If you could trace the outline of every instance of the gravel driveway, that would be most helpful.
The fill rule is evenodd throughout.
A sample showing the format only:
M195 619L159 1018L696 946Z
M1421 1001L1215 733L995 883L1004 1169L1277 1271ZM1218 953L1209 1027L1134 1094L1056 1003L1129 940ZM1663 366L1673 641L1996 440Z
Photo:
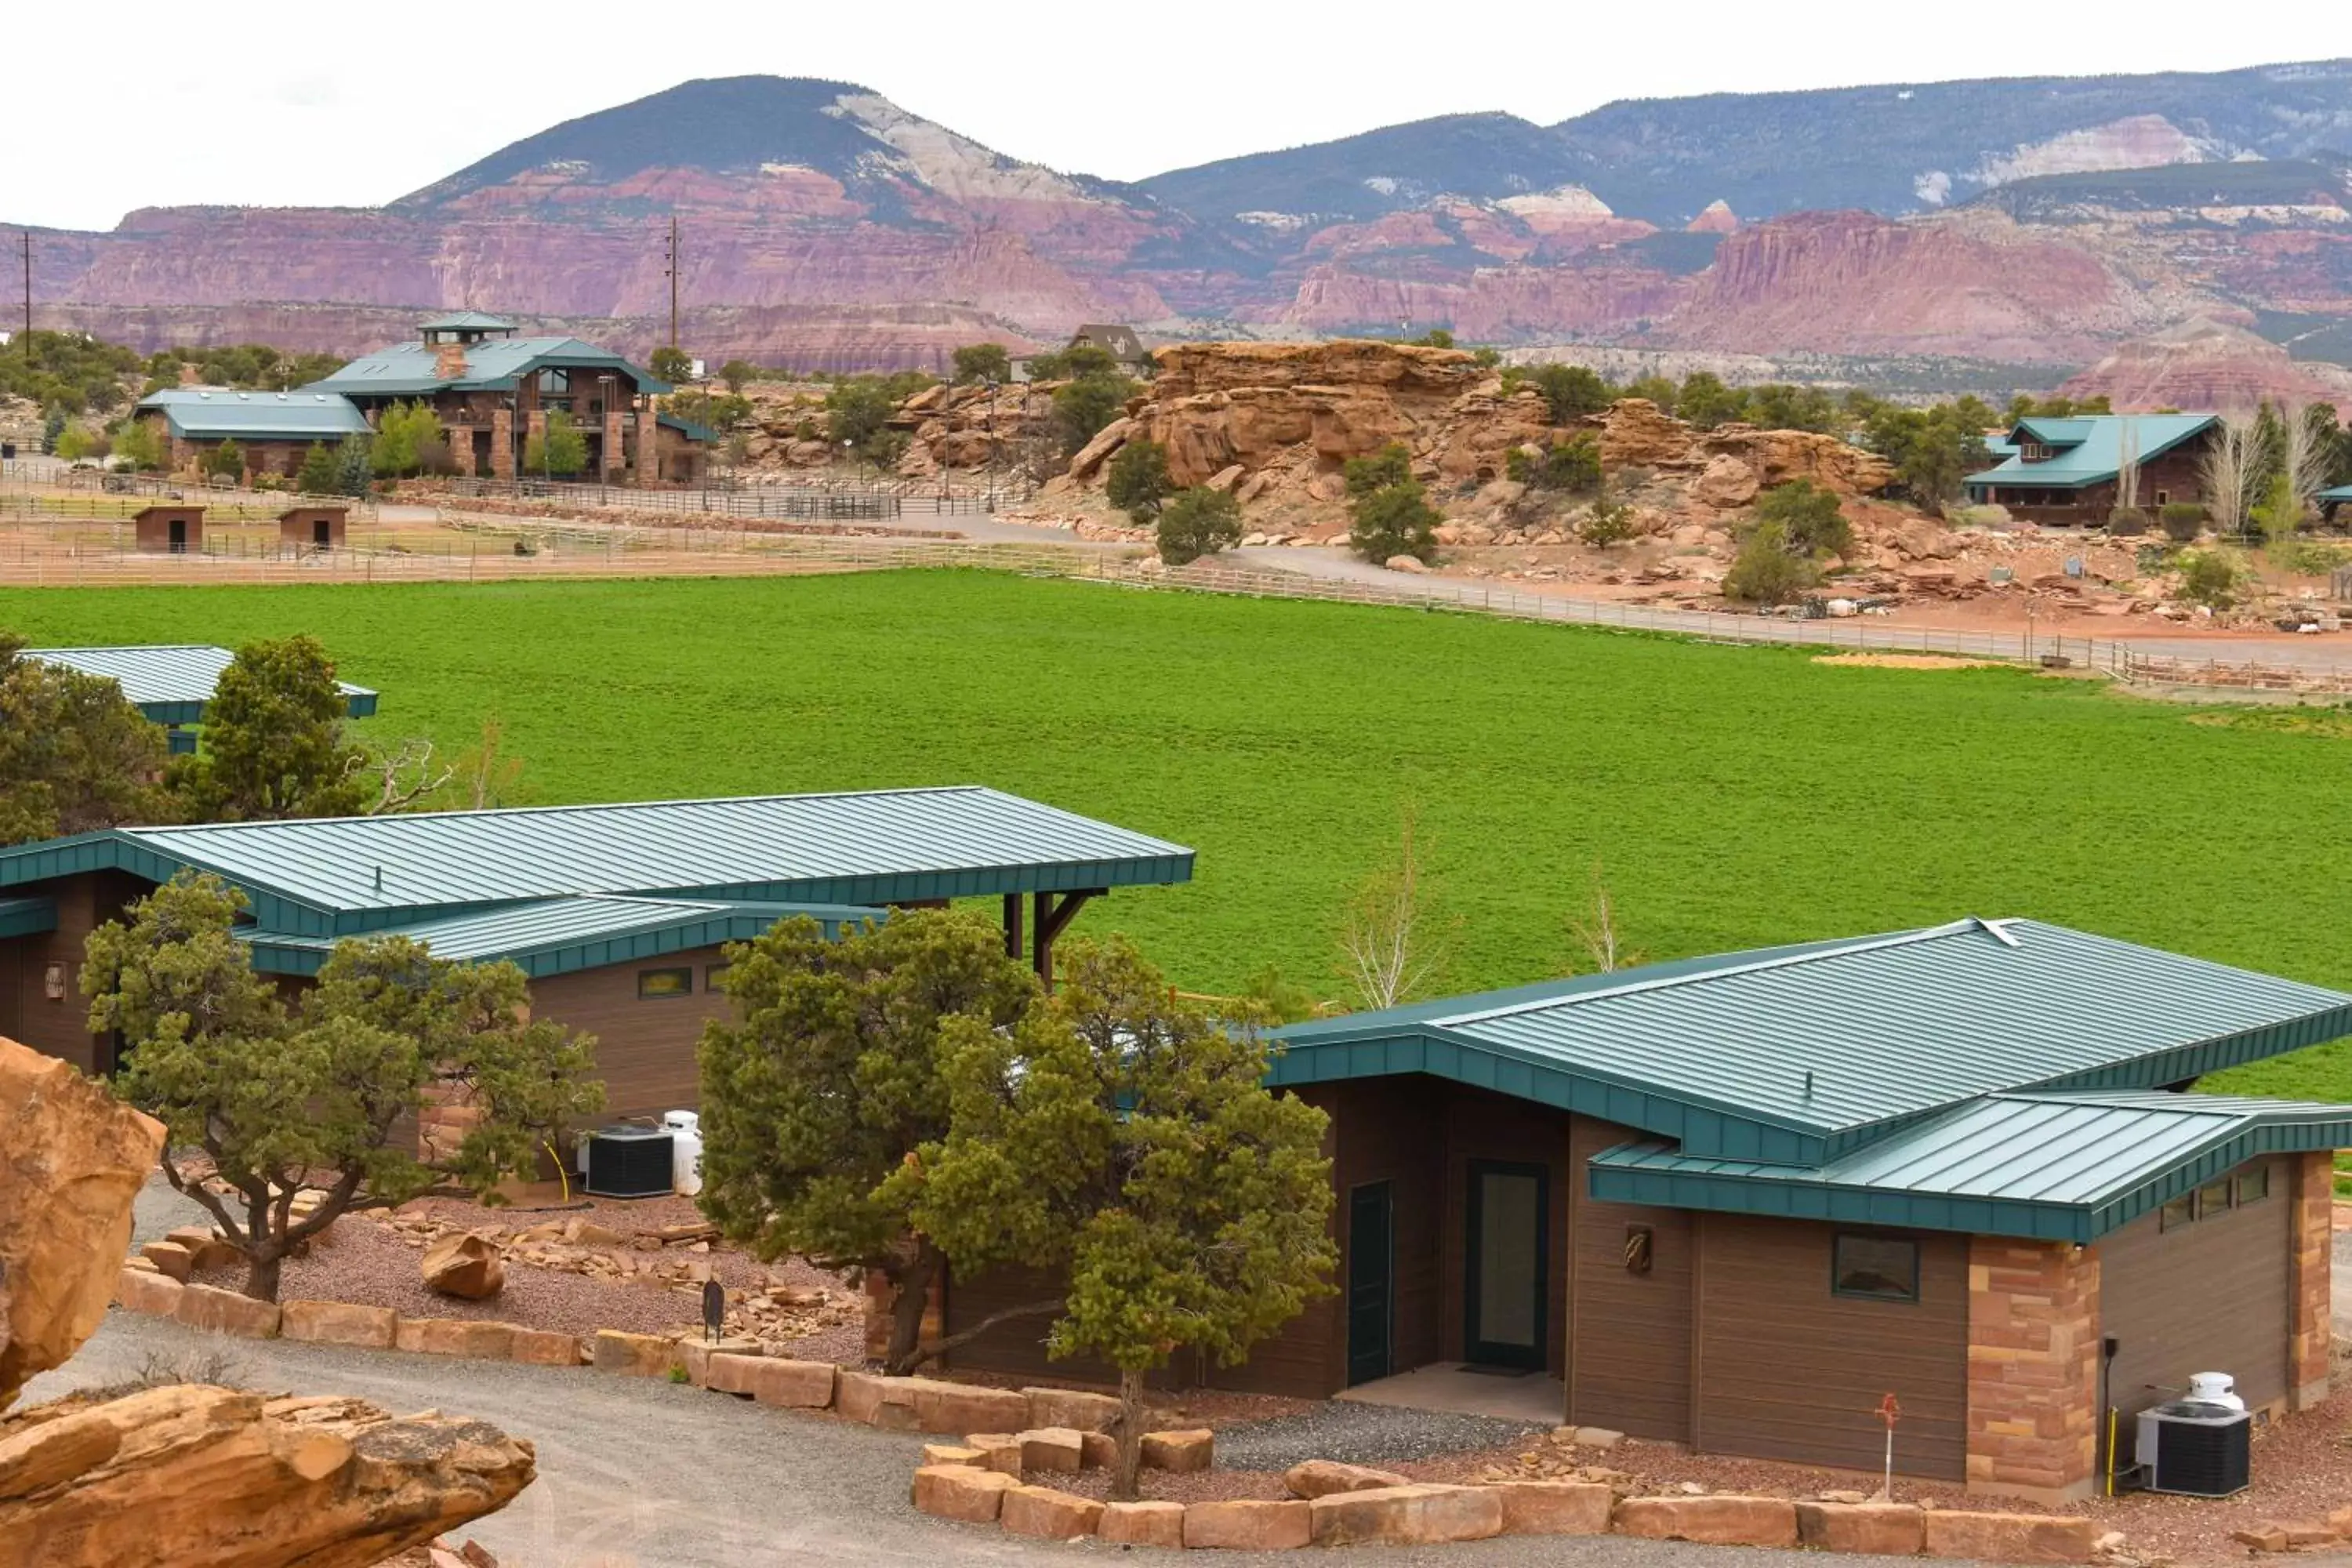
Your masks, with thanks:
M509 1568L764 1568L771 1564L995 1564L1055 1562L1122 1549L1025 1542L989 1528L941 1524L915 1514L908 1504L908 1473L923 1439L761 1407L667 1383L557 1370L269 1342L232 1342L115 1311L70 1366L33 1381L27 1404L131 1375L150 1355L228 1351L244 1383L275 1391L356 1394L400 1413L432 1408L482 1416L538 1445L541 1479L507 1510L459 1532L481 1540ZM1431 1549L1357 1549L1315 1553L1312 1563L1406 1568L1516 1568L1540 1563L1597 1568L1791 1568L1789 1553L1601 1538L1517 1538Z

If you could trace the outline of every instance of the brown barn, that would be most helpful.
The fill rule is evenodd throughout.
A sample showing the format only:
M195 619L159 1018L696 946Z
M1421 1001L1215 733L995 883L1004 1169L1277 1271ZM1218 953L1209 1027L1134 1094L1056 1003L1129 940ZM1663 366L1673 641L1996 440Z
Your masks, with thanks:
M305 504L287 509L278 515L281 549L299 551L315 550L338 550L346 547L349 508L341 505Z
M2203 462L2220 420L2212 415L2100 415L2020 420L2002 441L1989 444L2004 458L1997 467L1969 476L1965 486L1971 503L1996 504L2035 522L2063 526L2105 526L2117 508L2131 507L2152 515L2168 504L2204 502Z
M1725 955L1301 1025L1283 1030L1272 1080L1328 1112L1340 1287L1234 1367L1179 1366L1174 1376L1232 1390L1485 1408L1684 1443L1712 1453L1874 1471L1882 1455L1881 1396L1898 1395L1897 1469L1976 1489L2051 1499L2087 1496L2104 1462L2105 1410L2127 1417L2205 1370L2231 1373L2252 1406L2303 1409L2325 1394L2328 1377L2330 1150L2352 1142L2352 1106L2221 1099L2177 1091L2201 1074L2352 1032L2352 996L2032 922L1969 921L1923 931ZM1002 1324L953 1354L956 1366L1022 1375L1104 1371L1045 1359L1040 1319ZM950 1333L1037 1293L1037 1278L950 1279L942 1321Z
M133 515L134 547L141 552L181 553L203 552L205 507L200 505L156 504L143 508Z
M241 932L257 969L303 985L343 935L393 931L412 935L447 959L511 959L530 977L534 1012L595 1033L612 1115L646 1115L698 1103L697 1052L703 1019L728 1004L712 983L726 943L753 938L789 914L806 913L832 931L900 906L978 897L1002 900L1009 950L1020 951L1026 913L1037 964L1049 964L1054 938L1085 902L1115 888L1189 880L1191 850L991 789L968 787L153 828L128 828L0 849L0 1032L104 1074L117 1065L114 1043L89 1033L78 978L86 935L182 868L202 868L232 882L251 901L253 923Z

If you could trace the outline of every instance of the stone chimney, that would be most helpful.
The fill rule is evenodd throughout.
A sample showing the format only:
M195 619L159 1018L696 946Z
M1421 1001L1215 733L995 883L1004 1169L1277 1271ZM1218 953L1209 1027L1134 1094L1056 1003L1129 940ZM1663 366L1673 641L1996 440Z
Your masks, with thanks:
M464 345L457 342L445 340L436 344L436 377L446 381L464 378L467 370L467 362Z

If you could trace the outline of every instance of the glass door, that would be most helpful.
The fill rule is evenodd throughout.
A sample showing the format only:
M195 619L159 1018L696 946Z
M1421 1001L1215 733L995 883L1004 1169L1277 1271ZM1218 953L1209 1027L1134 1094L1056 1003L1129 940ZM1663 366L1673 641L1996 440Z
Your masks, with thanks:
M1544 1166L1475 1161L1469 1163L1465 1247L1467 1273L1465 1300L1465 1360L1475 1364L1539 1370L1546 1365L1549 1171Z

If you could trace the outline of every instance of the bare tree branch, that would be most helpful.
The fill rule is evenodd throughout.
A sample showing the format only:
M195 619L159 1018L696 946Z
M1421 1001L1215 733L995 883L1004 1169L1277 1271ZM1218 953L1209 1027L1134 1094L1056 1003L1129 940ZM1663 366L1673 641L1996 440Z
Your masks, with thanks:
M400 812L445 786L456 775L456 767L445 764L436 772L434 766L435 744L430 739L411 736L389 750L370 750L353 756L352 772L373 771L376 776L377 797L364 814L372 816Z
M1360 885L1344 910L1339 942L1344 971L1366 1008L1386 1008L1421 994L1436 981L1450 959L1450 932L1439 927L1427 909L1413 811L1409 806L1403 813L1398 857L1392 863L1376 871Z
M2198 465L2208 514L2217 531L2224 534L2243 532L2252 499L2252 490L2260 470L2262 438L2257 414L2241 408L2219 416L2215 429Z
M1583 946L1596 973L1610 973L1622 968L1638 966L1643 960L1641 954L1622 948L1615 927L1613 898L1604 879L1602 866L1597 860L1593 868L1589 902L1585 912L1569 917L1567 923L1570 933Z

